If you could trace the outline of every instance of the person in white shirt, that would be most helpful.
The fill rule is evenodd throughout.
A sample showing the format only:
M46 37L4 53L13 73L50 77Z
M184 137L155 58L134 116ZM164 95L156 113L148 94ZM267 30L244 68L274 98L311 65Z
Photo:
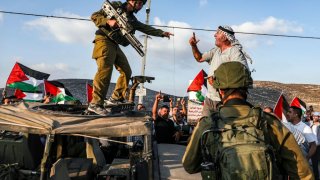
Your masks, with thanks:
M293 124L287 121L283 121L282 119L281 123L285 126L286 126L288 130L292 133L294 137L301 149L304 156L307 156L309 150L309 146L307 141L306 140L304 136L300 131L295 128ZM273 109L270 107L266 107L262 110L266 113L269 113L275 115L273 116L277 116L273 113Z
M304 155L307 156L309 151L309 145L304 136L299 130L295 128L293 124L289 122L281 121L283 125L287 127L288 130L292 133L294 137L301 149Z
M302 111L299 107L291 106L290 106L289 110L287 113L288 121L292 123L296 129L300 131L305 137L309 144L310 149L308 155L305 157L309 160L315 153L316 149L316 145L317 141L316 137L313 133L311 129L311 128L301 121Z
M221 101L219 94L216 89L214 89L212 85L214 80L214 71L223 63L231 61L237 61L243 64L249 69L247 61L252 62L251 57L243 50L242 46L235 36L235 32L233 30L230 26L219 26L216 31L214 35L215 41L215 47L208 51L201 53L196 44L200 41L197 39L194 32L193 35L189 40L189 44L191 45L193 54L197 62L201 63L206 62L210 65L208 74L207 79L207 85L208 91L205 98L204 103L202 115L205 116L210 116L212 112L217 110L218 103Z

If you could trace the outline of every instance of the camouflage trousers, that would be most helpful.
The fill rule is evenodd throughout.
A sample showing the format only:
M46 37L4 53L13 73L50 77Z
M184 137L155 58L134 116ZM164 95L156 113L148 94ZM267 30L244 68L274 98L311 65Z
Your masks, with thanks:
M120 74L116 84L115 88L112 94L112 98L117 100L120 99L125 99L127 93L129 81L132 73L129 63L125 55L120 48L119 45L113 42L105 37L97 35L94 42L95 44L92 57L96 60L97 67L97 71L94 78L93 83L93 98L91 102L92 103L98 104L102 105L107 94L111 79L113 68L114 65L116 69Z

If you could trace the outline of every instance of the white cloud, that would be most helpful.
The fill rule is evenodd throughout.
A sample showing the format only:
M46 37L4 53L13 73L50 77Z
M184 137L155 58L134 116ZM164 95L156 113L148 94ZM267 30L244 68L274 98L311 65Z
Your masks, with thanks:
M157 39L151 43L150 44L150 48L157 51L159 50L163 52L163 50L172 50L173 46L173 42L175 45L175 49L177 53L183 51L189 46L188 41L188 40L191 35L191 31L189 30L174 28L176 29L170 28L165 29L161 28L165 31L169 31L167 32L175 33L174 34L168 42L168 38ZM155 20L155 24L158 25L164 25L174 27L178 27L191 28L191 25L188 24L184 22L172 21L170 21L166 24L156 17Z
M67 77L72 77L76 72L80 71L75 68L70 66L70 65L62 63L52 64L41 63L39 64L30 65L30 68L34 69L38 71L44 72L50 74L50 79L58 79L62 78L63 79Z
M291 32L295 33L299 33L303 32L303 28L297 24L298 23L288 21L283 19L278 19L274 17L271 16L267 18L266 19L256 23L252 22L246 22L240 25L233 26L233 28L237 31L249 32L268 33L291 33Z
M165 25L165 22L160 19L159 17L155 17L154 20L154 24L157 25Z
M273 46L274 42L270 40L268 40L267 39L266 44L271 46L272 44Z
M180 58L177 61L185 66L183 59L192 58L192 53L188 41L192 34L191 30L178 29L166 28L168 29L161 28L164 30L169 31L174 33L176 35L170 40L153 37L153 39L149 41L148 46L148 50L152 55L154 57L162 57L164 62L169 62L173 55L173 47L175 52L175 56ZM256 33L279 34L284 34L303 33L303 28L297 23L282 19L278 19L274 17L267 17L261 21L255 22L245 22L241 24L235 25L231 25L234 30L238 32L252 32ZM274 42L265 36L247 35L238 33L236 36L245 47L246 48L255 48L261 45L265 45L270 46L274 45ZM214 47L214 38L213 36L214 32L202 32L196 31L197 36L200 40L199 45L199 49L203 51L209 50ZM165 22L159 18L157 16L154 20L154 24L159 25L191 28L192 26L185 22L173 21Z
M251 32L255 33L276 34L295 34L303 32L303 27L295 22L290 21L282 19L278 19L274 17L270 16L258 22L252 22L248 21L238 25L231 25L235 32ZM192 30L177 29L167 28L166 31L174 32L175 35L174 38L169 41L169 43L167 39L162 39L154 38L150 41L150 45L148 45L148 49L150 49L158 53L155 55L167 56L167 57L171 55L169 52L171 52L173 48L173 43L175 50L176 56L185 58L190 56L192 56L188 41L192 34ZM235 35L246 48L255 48L260 45L266 45L270 46L274 44L274 42L265 36L261 36L242 34L239 33ZM213 34L216 32L202 32L196 31L198 39L200 39L199 48L200 49L208 50L214 47L214 39ZM156 17L154 20L154 24L159 25L163 25L170 26L191 28L191 25L185 22L174 21L172 20L167 23ZM168 52L164 55L162 52Z
M148 41L148 52L150 52L152 57L161 57L161 61L164 63L170 62L174 57L173 56L179 57L179 58L176 63L180 63L185 66L183 59L189 58L191 57L192 59L192 54L189 43L188 41L192 34L192 31L184 29L172 28L160 28L166 31L170 32L174 34L170 39L164 38L152 37L152 39ZM192 27L188 23L176 21L170 21L166 23L162 21L157 17L153 20L156 25L162 25L174 27L179 27L190 28Z
M89 21L79 21L63 19L45 18L40 18L35 20L27 22L26 23L27 27L38 30L43 34L45 38L49 38L49 39L53 38L53 39L63 43L79 43L88 44L88 42L92 41L93 36L96 29L93 23ZM86 17L82 17L78 15L66 12L60 11L56 11L55 15L58 16L70 17L79 18L88 18Z
M178 94L186 95L186 90L189 80L193 79L200 69L204 69L207 70L209 64L205 63L199 63L194 59L191 48L188 41L191 36L193 31L188 29L168 28L159 28L161 29L175 34L169 40L166 38L152 37L148 42L147 62L145 70L146 70L145 75L149 76L156 77L156 83L149 84L145 85L155 90L166 90L167 93L175 94L175 90L179 89ZM197 30L196 35L201 40L199 43L199 47L202 51L209 50L214 46L214 39L212 33L204 32L198 32ZM153 24L161 26L169 26L191 28L191 25L185 22L170 20L172 21L166 22L157 17L154 20ZM125 51L131 65L134 74L140 73L141 63L139 60L134 60L136 52L132 52L133 55ZM142 42L143 42L143 39L138 39ZM138 33L136 37L140 37Z
M209 0L200 0L200 6L202 6L207 5L208 1Z
M0 13L0 22L4 21L3 20L3 15L4 14Z
M259 22L246 22L239 25L234 25L231 27L235 30L233 31L242 32L262 33L267 34L283 34L302 33L303 31L303 27L298 24L297 23L282 19L278 19L274 17L271 16ZM257 39L257 36L251 35L237 34L237 36L241 42L243 42L247 47L251 47L251 48L255 47L260 44L271 45L275 44L270 40L264 40L262 41Z

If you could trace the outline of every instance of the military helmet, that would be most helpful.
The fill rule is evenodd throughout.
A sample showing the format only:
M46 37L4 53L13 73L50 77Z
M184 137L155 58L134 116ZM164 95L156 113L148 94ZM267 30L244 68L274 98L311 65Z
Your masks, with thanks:
M144 5L146 4L147 0L140 0L138 1L142 1ZM137 1L139 0L135 0L133 1ZM126 0L128 1L130 0Z
M247 67L241 63L236 61L230 61L232 62L227 62L220 65L214 72L214 79L213 87L217 89L242 88L252 88L253 81L251 75L251 74Z

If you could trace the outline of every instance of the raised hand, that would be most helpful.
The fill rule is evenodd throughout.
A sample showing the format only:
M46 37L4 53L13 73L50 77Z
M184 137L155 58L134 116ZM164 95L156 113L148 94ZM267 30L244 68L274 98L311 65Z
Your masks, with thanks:
M200 40L197 40L194 32L193 31L193 35L189 40L189 44L192 46L196 46L197 44Z

